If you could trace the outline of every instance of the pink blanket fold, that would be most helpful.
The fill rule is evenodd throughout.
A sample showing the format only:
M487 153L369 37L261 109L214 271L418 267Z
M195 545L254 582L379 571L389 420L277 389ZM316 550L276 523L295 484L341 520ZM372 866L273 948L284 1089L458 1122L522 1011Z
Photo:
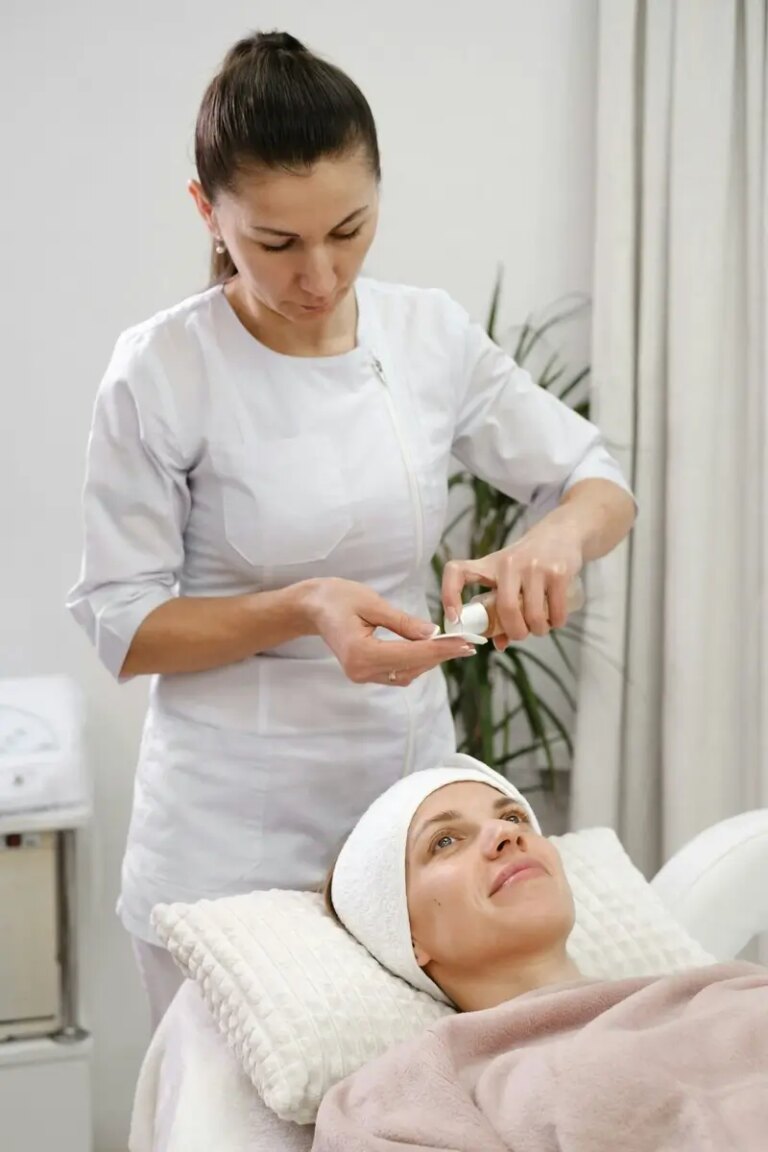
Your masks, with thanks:
M745 964L728 964L650 980L585 981L538 990L487 1011L451 1016L348 1078L326 1096L319 1113L313 1152L376 1152L397 1149L447 1149L464 1152L768 1152L768 970Z

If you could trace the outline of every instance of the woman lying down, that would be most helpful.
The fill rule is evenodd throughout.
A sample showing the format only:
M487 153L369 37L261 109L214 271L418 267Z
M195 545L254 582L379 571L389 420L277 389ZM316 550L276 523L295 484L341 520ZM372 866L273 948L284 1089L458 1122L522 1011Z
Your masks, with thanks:
M462 1152L616 1152L748 1152L768 1149L768 971L742 963L718 965L671 976L610 981L581 978L565 947L574 922L574 905L557 850L541 833L533 811L514 788L493 772L439 768L402 779L374 803L359 822L338 857L329 891L333 914L384 966L411 984L460 1009L413 1040L369 1064L328 1093L320 1109L313 1148L319 1152L365 1152L393 1148L452 1149Z

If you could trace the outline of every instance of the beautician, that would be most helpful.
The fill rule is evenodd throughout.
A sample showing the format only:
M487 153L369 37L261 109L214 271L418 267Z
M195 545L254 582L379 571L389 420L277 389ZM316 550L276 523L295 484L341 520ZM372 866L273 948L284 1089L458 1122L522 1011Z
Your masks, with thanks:
M317 888L340 841L373 799L403 774L434 765L455 745L441 662L474 654L464 639L433 640L426 599L431 560L444 526L450 458L541 515L523 539L501 552L448 565L442 594L449 619L459 610L463 585L478 580L497 589L505 643L564 624L567 586L584 563L613 549L634 523L634 503L596 428L536 385L446 294L365 280L359 273L378 226L380 164L375 125L366 100L350 78L284 33L257 34L234 45L202 99L195 135L197 177L189 189L214 246L214 286L127 331L119 338L97 396L88 451L83 565L68 605L115 677L153 676L118 907L134 946L156 1024L181 980L169 956L158 947L149 922L152 905L273 887Z

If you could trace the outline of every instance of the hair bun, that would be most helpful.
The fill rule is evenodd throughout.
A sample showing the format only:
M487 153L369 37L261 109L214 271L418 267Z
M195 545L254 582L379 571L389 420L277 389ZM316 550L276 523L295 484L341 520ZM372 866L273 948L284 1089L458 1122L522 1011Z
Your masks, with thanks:
M281 51L297 54L307 52L305 46L297 39L288 33L279 31L259 32L255 38L257 48L270 50Z
M279 31L259 32L240 40L228 50L221 69L225 72L243 62L252 65L261 57L263 62L265 57L270 57L274 60L282 53L284 59L286 55L311 55L302 43L288 33Z

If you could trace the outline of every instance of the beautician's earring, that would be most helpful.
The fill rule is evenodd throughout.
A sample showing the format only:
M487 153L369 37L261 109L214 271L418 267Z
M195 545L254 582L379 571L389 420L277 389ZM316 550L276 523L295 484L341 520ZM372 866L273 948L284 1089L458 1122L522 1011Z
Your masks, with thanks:
M226 245L220 237L215 237L215 252L218 254L224 254L226 251Z

